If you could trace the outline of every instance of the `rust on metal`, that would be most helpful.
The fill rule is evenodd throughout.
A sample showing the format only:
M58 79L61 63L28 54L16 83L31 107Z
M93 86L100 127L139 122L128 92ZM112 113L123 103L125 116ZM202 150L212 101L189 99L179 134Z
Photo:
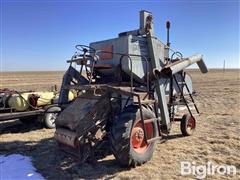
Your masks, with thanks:
M101 60L111 60L113 57L113 46L107 46L103 47L100 47L101 51L98 55Z
M72 147L75 147L75 143L77 135L72 131L66 129L60 128L58 128L55 132L54 136L56 140L63 144L65 144Z

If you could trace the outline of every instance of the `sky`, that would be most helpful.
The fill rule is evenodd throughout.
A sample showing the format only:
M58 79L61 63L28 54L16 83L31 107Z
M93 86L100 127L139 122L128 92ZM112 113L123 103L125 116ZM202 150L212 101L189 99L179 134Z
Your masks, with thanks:
M240 68L239 51L239 19L240 13L239 1L156 1L98 1L49 1L45 0L39 1L13 1L1 0L1 67L1 71L22 71L65 70L67 66L66 60L70 59L75 51L74 45L79 44L87 44L97 41L117 37L120 32L137 29L139 26L139 11L144 9L153 13L154 21L154 29L158 38L166 43L166 34L165 23L168 19L171 23L170 35L171 48L180 51L186 57L196 53L200 53L204 55L205 62L209 68L222 68L225 59L226 68Z

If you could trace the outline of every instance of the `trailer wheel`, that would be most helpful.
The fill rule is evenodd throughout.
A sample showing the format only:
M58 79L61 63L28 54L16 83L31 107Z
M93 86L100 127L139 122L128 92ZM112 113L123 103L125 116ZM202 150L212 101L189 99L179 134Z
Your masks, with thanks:
M144 133L142 125L140 121L140 111L138 106L131 106L127 108L114 120L111 130L111 137L110 137L112 148L113 153L115 157L122 166L135 166L140 165L150 160L153 154L155 142L145 143L144 138ZM145 126L148 139L156 136L157 132L157 126L156 122L145 123ZM149 110L143 108L143 115L144 119L149 119L155 117L153 113Z
M185 114L185 116L184 114L181 120L180 127L183 137L184 136L189 136L193 134L196 128L196 121L194 117L189 114Z
M57 117L58 113L62 110L58 107L51 107L47 109L44 115L43 121L46 127L51 129L55 128L55 121Z

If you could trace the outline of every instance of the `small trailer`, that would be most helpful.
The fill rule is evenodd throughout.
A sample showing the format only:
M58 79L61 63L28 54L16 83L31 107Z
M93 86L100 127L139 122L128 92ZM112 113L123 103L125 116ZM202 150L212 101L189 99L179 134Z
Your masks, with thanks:
M23 123L29 123L33 121L37 120L44 124L47 128L55 128L55 120L57 116L59 109L56 105L56 104L58 97L58 92L54 90L55 91L35 92L31 91L25 92L19 92L14 90L4 89L0 89L0 121L6 121L14 119L18 119Z

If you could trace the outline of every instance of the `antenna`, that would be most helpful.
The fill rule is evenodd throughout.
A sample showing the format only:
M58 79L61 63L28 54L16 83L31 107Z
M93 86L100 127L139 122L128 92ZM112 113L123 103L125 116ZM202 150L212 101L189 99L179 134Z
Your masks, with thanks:
M225 72L225 59L223 62L223 72Z

